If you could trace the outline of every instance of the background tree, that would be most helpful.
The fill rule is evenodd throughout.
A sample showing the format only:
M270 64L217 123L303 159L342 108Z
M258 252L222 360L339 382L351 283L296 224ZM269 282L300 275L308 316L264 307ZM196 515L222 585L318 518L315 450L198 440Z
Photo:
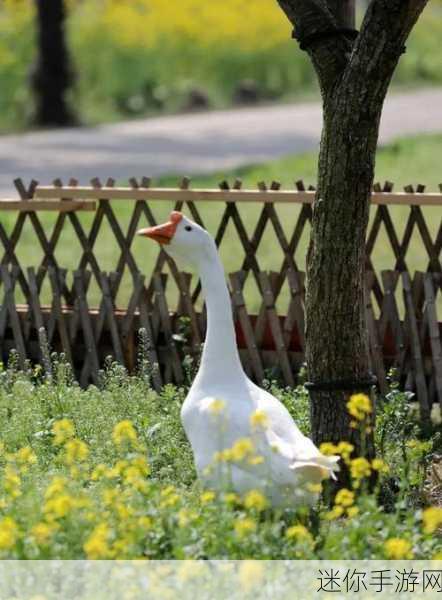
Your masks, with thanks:
M365 244L380 119L384 100L393 74L403 51L407 38L428 0L371 0L358 33L354 31L354 3L347 0L277 0L294 27L294 36L310 57L318 78L323 102L323 127L319 159L317 192L313 210L313 225L307 261L306 330L306 353L310 383L312 431L315 442L351 440L361 452L360 434L351 428L346 403L350 393L369 391L370 371L368 341L365 319L364 284ZM373 442L370 435L365 454L373 455Z
M39 126L62 126L74 124L75 119L66 99L67 92L73 81L73 74L70 63L65 37L65 8L63 0L36 0L37 14L37 59L31 76L36 102L34 121Z

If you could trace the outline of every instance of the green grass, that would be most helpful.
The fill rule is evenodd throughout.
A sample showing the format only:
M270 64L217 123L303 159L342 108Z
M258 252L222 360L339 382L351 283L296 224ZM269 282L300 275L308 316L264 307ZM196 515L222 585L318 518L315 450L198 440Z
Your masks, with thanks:
M377 158L376 177L379 181L389 180L395 182L397 190L410 183L426 183L429 190L436 191L441 178L440 171L440 157L442 153L442 135L430 135L402 139L379 150ZM316 153L312 152L234 170L230 172L221 172L203 176L196 175L191 182L194 187L211 187L226 178L231 181L236 177L242 178L245 186L255 188L257 181L279 180L286 188L293 187L293 182L302 177L307 184L316 182ZM105 222L98 237L94 252L103 271L115 271L120 251L109 225ZM61 266L70 270L77 268L82 250L71 225L67 221L56 250L56 256ZM260 244L257 256L261 268L265 270L279 270L284 257L270 225ZM227 272L232 272L242 268L244 253L232 223L229 223L221 249L221 256ZM16 250L22 266L38 266L43 255L31 225L27 221ZM148 274L153 267L158 250L156 245L144 239L135 239L131 249L142 271ZM384 230L381 230L374 253L373 261L376 269L394 269L394 258ZM427 269L428 263L425 248L416 230L409 245L408 264L411 271ZM215 235L224 208L223 204L201 203L197 207L208 230ZM278 205L277 210L286 234L289 239L299 213L299 206ZM238 208L250 238L262 208L259 204L243 204ZM134 202L117 201L112 204L123 231L127 230ZM409 207L390 207L390 212L400 239L402 238L406 222L410 211ZM440 226L440 207L423 209L433 240ZM304 270L309 232L306 228L294 257L299 267ZM167 218L173 203L164 202L150 204L159 223ZM258 297L253 282L251 277L246 288L246 298L251 309L256 310ZM130 277L126 274L118 301L122 306L127 302L131 289ZM40 217L49 236L55 218L54 214L40 213ZM2 213L1 218L7 230L11 230L16 217L8 213ZM178 184L178 176L168 176L161 179L154 184L168 186ZM94 214L78 213L87 232ZM284 312L288 299L288 294L285 290L279 301L279 308ZM98 292L93 283L90 292L90 302L96 302ZM140 227L145 225L145 221L140 221Z
M99 386L83 390L73 383L67 367L58 359L54 359L52 380L39 369L25 373L16 371L11 362L8 370L0 370L0 558L17 559L145 558L156 559L214 558L223 559L314 559L360 559L389 558L387 540L398 538L404 540L415 559L431 558L442 550L441 539L423 528L421 509L430 503L423 493L424 473L437 449L437 437L424 441L416 439L418 429L405 396L393 388L386 403L380 403L377 416L377 453L389 466L389 474L380 478L381 494L367 492L365 480L354 479L355 507L351 516L328 512L329 507L321 502L311 512L304 507L283 512L265 508L265 499L228 496L229 488L220 494L204 493L196 480L191 451L179 419L179 413L186 391L169 385L158 395L149 386L149 369L146 364L137 376L130 377L117 365L110 366L103 372ZM282 390L269 383L268 387L287 407L304 433L309 434L307 396L303 388Z

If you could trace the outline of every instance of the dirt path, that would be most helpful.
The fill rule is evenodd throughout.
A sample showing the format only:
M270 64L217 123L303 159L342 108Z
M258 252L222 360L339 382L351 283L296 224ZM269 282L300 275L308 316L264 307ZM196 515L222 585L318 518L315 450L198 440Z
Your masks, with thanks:
M168 173L186 174L228 169L249 163L265 161L287 154L315 149L318 144L321 125L321 109L319 103L310 103L241 109L155 118L90 128L38 132L0 137L0 196L15 195L11 182L17 176L36 179L42 183L47 183L58 177L65 181L72 175L84 183L94 176L126 179L130 176L157 175ZM430 89L390 95L386 103L381 129L381 144L399 136L428 132L442 132L442 89Z

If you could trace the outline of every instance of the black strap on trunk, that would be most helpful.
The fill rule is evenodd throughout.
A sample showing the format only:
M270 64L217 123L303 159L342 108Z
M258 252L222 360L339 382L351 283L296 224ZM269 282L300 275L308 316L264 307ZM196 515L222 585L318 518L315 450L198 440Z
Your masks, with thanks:
M377 385L378 380L376 376L372 374L367 379L354 379L348 378L333 380L325 380L321 382L308 382L304 384L306 389L309 391L347 391L368 390Z
M317 42L334 37L341 35L345 35L345 36L353 41L358 37L359 31L354 29L348 28L333 28L308 35L302 36L298 35L294 29L292 33L292 37L298 41L301 50L306 50L312 45Z
M307 51L313 44L323 40L332 38L340 35L344 35L352 41L356 40L359 34L358 30L350 28L332 28L323 31L303 36L297 34L295 28L292 32L292 38L297 40L301 50ZM402 54L406 53L406 46L404 45L401 51Z

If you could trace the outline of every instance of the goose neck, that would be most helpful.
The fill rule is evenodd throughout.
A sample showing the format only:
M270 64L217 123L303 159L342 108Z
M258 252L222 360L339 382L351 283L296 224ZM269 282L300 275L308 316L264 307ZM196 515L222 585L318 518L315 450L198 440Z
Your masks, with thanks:
M218 375L224 379L234 376L240 376L244 375L238 352L230 296L226 282L223 268L217 252L215 251L214 255L207 259L203 260L200 266L200 274L202 287L206 302L207 316L207 331L201 363L200 373L213 378Z

